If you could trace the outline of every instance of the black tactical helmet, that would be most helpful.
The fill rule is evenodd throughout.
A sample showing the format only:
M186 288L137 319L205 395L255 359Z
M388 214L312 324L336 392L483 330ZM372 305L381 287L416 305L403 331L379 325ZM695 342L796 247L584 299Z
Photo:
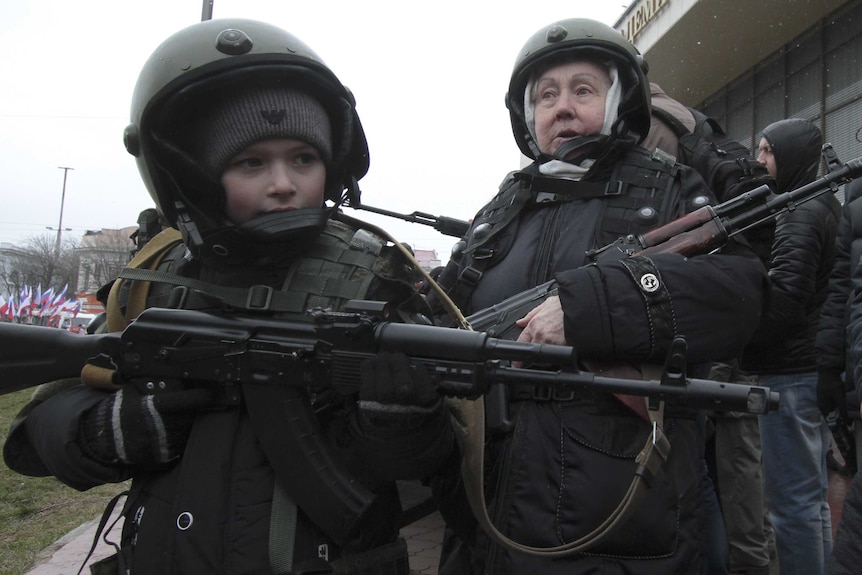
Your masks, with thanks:
M617 64L622 85L622 95L611 137L632 136L639 142L647 135L650 123L650 90L646 75L648 67L638 50L617 31L611 27L593 20L576 18L559 21L546 26L534 34L524 45L517 56L506 97L506 105L509 110L513 132L518 146L524 155L536 160L541 153L526 125L524 110L524 93L532 74L569 57L584 56L611 59Z
M180 133L184 118L199 105L232 88L260 85L298 88L320 101L329 117L332 128L332 160L327 167L326 199L339 200L345 188L351 194L359 195L357 181L366 174L369 164L368 148L352 94L309 47L290 33L267 23L244 19L220 19L194 24L172 35L155 50L141 70L132 98L131 123L124 131L125 147L136 159L140 173L158 209L170 224L186 232L181 220L191 219L201 232L226 226L222 209L224 193L220 185L184 147Z

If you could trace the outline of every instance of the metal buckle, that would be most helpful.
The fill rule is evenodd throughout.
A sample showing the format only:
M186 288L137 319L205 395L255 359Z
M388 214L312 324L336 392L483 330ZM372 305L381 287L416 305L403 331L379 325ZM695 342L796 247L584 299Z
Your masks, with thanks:
M534 400L539 401L548 401L552 399L553 394L553 390L550 386L541 384L533 385L532 395Z
M274 291L272 287L263 285L254 285L249 288L246 304L246 309L253 310L268 310L270 307L273 294Z
M482 277L484 273L472 267L466 267L461 273L458 279L465 284L472 287L477 285L479 281Z
M606 184L604 196L619 196L623 195L623 191L625 186L624 182L617 180L616 183L617 183L616 190L613 189L612 184L615 182L612 180Z

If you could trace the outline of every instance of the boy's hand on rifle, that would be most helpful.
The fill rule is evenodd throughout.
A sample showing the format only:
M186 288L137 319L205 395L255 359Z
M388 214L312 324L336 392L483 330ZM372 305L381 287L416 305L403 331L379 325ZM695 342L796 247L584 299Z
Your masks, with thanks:
M417 427L425 423L430 417L439 413L442 406L442 399L428 373L423 369L412 369L408 357L401 352L382 352L364 361L360 367L361 383L359 398L359 409L362 420L375 427L405 429Z
M141 395L133 385L126 385L106 398L87 412L82 420L78 442L85 453L95 460L105 464L122 464L142 467L162 465L180 457L184 449L197 412L213 407L217 404L212 390L205 387L160 393L155 395Z

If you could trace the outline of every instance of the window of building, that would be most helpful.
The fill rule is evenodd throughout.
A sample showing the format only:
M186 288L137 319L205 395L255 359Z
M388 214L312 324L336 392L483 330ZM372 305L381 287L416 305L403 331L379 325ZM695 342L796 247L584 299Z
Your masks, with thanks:
M856 0L820 22L718 92L706 99L699 108L720 121L730 135L754 150L761 129L770 123L786 117L802 117L815 121L823 130L825 142L832 143L839 158L845 161L862 156L862 27L862 0Z

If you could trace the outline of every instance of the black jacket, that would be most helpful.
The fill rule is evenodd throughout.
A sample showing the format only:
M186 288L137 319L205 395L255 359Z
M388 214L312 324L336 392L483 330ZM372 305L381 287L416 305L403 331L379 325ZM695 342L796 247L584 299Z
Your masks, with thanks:
M765 271L755 255L735 244L720 253L690 257L667 253L591 264L585 253L639 226L653 227L691 210L705 188L702 179L692 170L680 165L665 173L655 163L650 171L635 173L632 182L653 182L662 192L616 185L608 172L592 181L613 183L607 188L625 192L577 200L578 185L567 195L565 182L541 182L533 166L506 178L499 196L488 205L512 206L509 195L528 199L492 245L481 247L481 230L493 209L487 206L476 217L460 258L453 259L440 277L444 285L458 285L458 275L487 256L495 261L484 270L464 309L467 314L497 303L502 299L551 279L558 280L567 340L581 359L637 362L662 362L674 335L687 337L690 361L697 362L736 355L757 326L766 283ZM521 543L544 548L575 540L602 522L619 501L634 476L635 457L650 433L650 424L613 397L600 394L571 400L511 398L513 430L488 437L486 488L492 520L504 534ZM702 442L693 419L682 414L666 421L671 443L671 457L652 487L647 501L622 528L590 552L562 560L538 559L497 546L469 525L463 500L452 496L453 484L438 485L444 516L467 544L458 553L443 557L447 565L472 562L469 573L573 575L591 573L693 574L701 572L703 458ZM651 159L640 149L632 149L621 160L619 165L650 165ZM660 212L656 221L637 223L638 214ZM549 195L539 188L547 184L558 193ZM472 557L467 549L475 542Z
M772 251L769 274L771 282L767 312L757 333L742 355L741 368L752 373L796 373L817 371L818 364L815 340L835 258L835 243L841 207L834 195L828 192L778 216ZM783 121L764 130L764 136L771 144L778 171L777 188L778 193L792 190L815 180L820 159L820 131L807 121Z
M862 254L862 181L857 180L845 186L845 202L842 210L835 243L835 260L829 282L828 292L821 311L819 328L816 339L817 360L819 369L842 373L846 371L852 378L853 368L848 362L846 329L850 314L851 294L851 278Z
M846 289L845 300L835 300L841 303L846 303L846 307L834 306L828 310L824 306L818 343L824 345L825 367L839 369L844 367L837 352L844 352L846 340L846 381L850 382L858 394L862 389L862 327L861 300L862 269L858 264L859 254L855 251L862 247L862 216L859 212L862 207L862 184L857 181L845 189L846 199L844 215L838 245L840 259L833 277L837 287ZM858 572L862 556L862 546L859 534L862 527L862 473L856 473L844 502L842 517L836 534L834 547L828 565L828 573L835 575L848 575ZM847 312L847 339L837 337L845 333L843 329L830 337L831 326L844 324L838 322L845 317L832 317L832 313ZM845 263L846 254L856 254L854 258Z

